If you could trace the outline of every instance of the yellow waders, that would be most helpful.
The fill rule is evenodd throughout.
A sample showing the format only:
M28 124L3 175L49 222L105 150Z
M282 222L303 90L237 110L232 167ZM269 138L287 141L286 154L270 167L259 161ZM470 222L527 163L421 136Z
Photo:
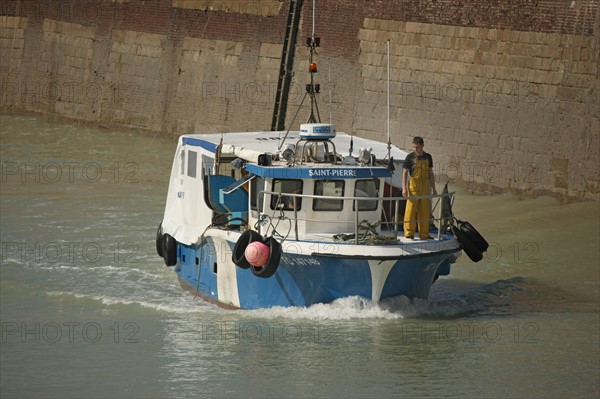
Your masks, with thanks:
M429 237L430 199L419 199L411 200L410 197L415 196L429 195L430 182L429 178L430 174L429 167L429 162L426 160L421 160L416 157L415 164L409 181L408 194L409 198L407 201L404 219L404 237L415 236L415 224L418 223L419 235L421 239Z

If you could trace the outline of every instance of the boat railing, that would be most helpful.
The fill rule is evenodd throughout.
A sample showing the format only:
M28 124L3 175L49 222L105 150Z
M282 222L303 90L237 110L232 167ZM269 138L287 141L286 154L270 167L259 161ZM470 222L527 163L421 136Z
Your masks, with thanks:
M444 193L440 194L403 197L397 197L331 196L267 191L263 190L258 193L259 197L263 199L262 203L266 203L268 196L277 197L275 209L268 215L271 219L281 217L275 214L283 209L284 199L291 205L285 210L293 213L293 217L289 218L293 221L295 240L299 241L298 221L344 224L353 223L354 227L354 239L358 244L359 231L365 228L369 229L375 226L384 226L381 230L393 235L396 242L398 238L398 232L403 230L404 223L409 221L404 219L402 203L408 200L431 199L431 216L426 223L437 223L437 240L441 239L442 229L454 218L450 209L445 211L441 201L446 197L451 205L455 196L455 192ZM305 198L353 202L353 220L342 220L338 219L332 220L315 219L306 217L299 217L298 200ZM394 207L393 220L385 220L378 219L371 222L361 218L361 214L371 213L375 210L360 210L361 202L390 202ZM262 220L268 212L258 213L258 221ZM381 212L381 206L375 208ZM385 215L389 219L391 215ZM419 220L413 220L416 224ZM285 217L289 217L286 212ZM258 229L260 233L260 223Z

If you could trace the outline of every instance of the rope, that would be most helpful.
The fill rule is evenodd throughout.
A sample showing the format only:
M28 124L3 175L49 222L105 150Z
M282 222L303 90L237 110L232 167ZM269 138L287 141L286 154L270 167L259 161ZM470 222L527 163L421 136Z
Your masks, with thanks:
M261 231L260 227L268 225L271 229L271 235L276 236L282 238L284 242L289 235L291 231L292 225L292 220L288 217L282 215L276 219L278 219L276 224L273 224L273 220L271 216L263 214L260 219L256 222L254 226L254 230ZM284 235L277 231L277 228L282 220L287 220L289 224L288 232Z
M271 230L271 236L276 236L282 238L283 240L282 242L286 240L290 233L292 228L292 219L286 216L283 210L280 206L282 203L282 196L278 195L275 207L271 216L266 214L262 214L259 220L254 224L254 230L258 231L262 231L261 226L270 226ZM289 225L288 232L284 235L277 231L277 228L282 220L287 220ZM277 223L273 225L273 220L275 218L277 219ZM276 218L275 213L279 210L279 214Z
M381 225L381 220L374 223L370 223L366 220L362 220L358 227L358 240L355 234L340 233L333 236L334 240L337 242L343 242L351 240L355 240L355 244L364 244L371 245L375 244L377 245L394 243L397 241L395 237L380 235L375 229Z

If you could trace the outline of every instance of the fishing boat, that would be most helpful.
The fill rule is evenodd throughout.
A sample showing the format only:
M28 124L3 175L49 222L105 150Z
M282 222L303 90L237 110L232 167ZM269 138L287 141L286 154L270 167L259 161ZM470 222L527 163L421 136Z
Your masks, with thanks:
M310 79L304 96L310 98L310 117L296 130L203 134L187 134L180 137L173 161L164 216L156 235L157 252L168 266L173 266L182 287L203 298L224 307L249 309L296 306L305 307L320 303L329 303L344 297L359 296L377 302L385 298L403 295L409 298L427 298L436 278L450 274L450 268L465 247L477 258L482 252L472 243L474 234L453 218L451 207L454 195L446 190L439 195L428 195L437 216L431 219L431 240L405 239L402 229L406 199L401 193L402 164L408 153L391 144L388 125L388 143L380 142L337 131L333 123L321 123L316 100L319 88L315 82L316 64L313 57L320 40L313 35L306 41L310 49Z

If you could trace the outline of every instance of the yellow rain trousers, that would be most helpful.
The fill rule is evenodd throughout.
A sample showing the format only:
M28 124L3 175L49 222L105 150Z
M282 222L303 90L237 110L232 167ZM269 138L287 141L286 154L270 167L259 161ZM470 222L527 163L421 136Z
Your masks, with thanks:
M430 179L429 162L426 160L421 160L416 157L415 164L409 181L408 194L409 198L407 201L404 219L404 237L415 236L415 225L418 224L419 234L421 239L429 237L430 199L417 199L411 200L410 196L420 196L429 195Z

